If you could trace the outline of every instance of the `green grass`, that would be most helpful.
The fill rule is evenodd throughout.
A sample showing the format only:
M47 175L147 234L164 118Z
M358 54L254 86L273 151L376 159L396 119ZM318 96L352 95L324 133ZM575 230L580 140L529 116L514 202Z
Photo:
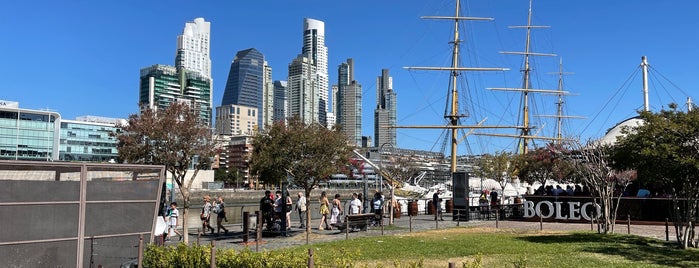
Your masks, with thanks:
M355 267L448 267L448 262L454 262L457 267L640 267L699 267L699 251L695 249L685 250L679 249L674 243L648 238L625 235L603 235L587 232L553 233L517 233L511 230L476 229L470 228L453 228L440 230L393 236L378 236L313 244L281 250L290 251L294 254L307 254L309 247L314 249L315 258L337 258L329 255L344 252L350 255Z

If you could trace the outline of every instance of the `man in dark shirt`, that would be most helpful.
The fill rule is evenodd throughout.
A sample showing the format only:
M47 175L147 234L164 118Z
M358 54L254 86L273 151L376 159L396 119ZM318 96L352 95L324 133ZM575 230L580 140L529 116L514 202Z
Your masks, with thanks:
M267 224L267 228L270 228L272 223L273 209L274 200L269 197L271 193L268 189L265 193L264 197L260 200L260 210L262 213L262 226L266 226L264 225Z
M441 198L439 198L439 194L443 193L442 192L442 189L439 189L438 191L433 194L433 198L432 203L434 207L434 211L435 213L434 220L436 221L439 214L440 221L441 219L443 222L441 207Z
M494 207L498 205L498 194L495 189L496 188L492 188L491 193L490 191L490 195L491 201L490 199L491 205L491 207Z

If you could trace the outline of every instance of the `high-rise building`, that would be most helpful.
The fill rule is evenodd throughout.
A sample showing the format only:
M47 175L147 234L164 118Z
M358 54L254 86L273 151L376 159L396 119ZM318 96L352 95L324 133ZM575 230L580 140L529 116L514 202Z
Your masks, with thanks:
M262 98L263 100L262 109L260 112L262 119L262 124L258 126L263 130L267 125L271 126L274 121L274 113L275 105L274 107L275 98L274 100L275 89L274 84L272 78L272 67L268 65L266 61L264 62L263 83L263 87Z
M139 107L142 111L147 108L154 109L162 109L168 107L171 103L178 102L184 102L190 104L198 112L200 120L210 126L212 119L211 80L198 72L172 66L162 65L157 64L148 67L142 68L140 74Z
M302 54L311 59L315 67L314 76L316 80L320 100L317 107L319 117L317 122L326 125L326 114L328 111L328 92L329 88L328 71L328 50L325 44L324 23L325 22L305 17L304 22L303 41Z
M354 78L354 68L353 59L349 58L346 63L341 63L338 67L338 88L336 105L338 110L335 112L337 125L339 124L343 133L356 145L361 145L362 141L361 132L362 120L362 86Z
M207 78L211 79L210 39L210 22L205 21L204 18L197 18L192 21L186 23L182 35L177 36L176 66L197 72Z
M388 128L391 126L396 126L396 113L397 97L392 85L392 77L389 76L389 69L382 69L382 75L377 78L377 95L377 106L374 113L374 126L375 146L380 147L385 144L391 144L394 148L397 147L396 134L396 128Z
M317 85L316 68L313 60L303 55L300 55L292 61L288 68L287 96L288 104L286 111L288 117L295 116L299 117L305 124L320 123L319 118L320 91ZM323 117L326 117L324 112Z
M216 107L216 119L215 130L217 134L222 135L236 136L247 135L253 135L257 125L259 113L257 108L243 105L228 104Z
M221 105L224 106L233 104L242 106L255 107L259 111L264 111L263 106L263 98L265 62L264 57L258 50L251 48L237 52L235 57L231 65ZM262 122L263 116L258 116L257 126L262 126Z
M278 81L274 81L274 88L273 121L281 121L285 122L288 116L287 111L288 104L287 91L287 81L282 81L276 80Z

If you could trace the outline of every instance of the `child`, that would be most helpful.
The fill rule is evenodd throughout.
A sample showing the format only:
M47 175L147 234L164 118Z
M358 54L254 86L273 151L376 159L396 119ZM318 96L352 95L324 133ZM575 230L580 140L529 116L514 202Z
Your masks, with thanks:
M177 203L173 201L170 205L170 212L168 226L168 241L171 234L171 232L173 232L179 235L179 240L181 241L183 237L181 233L177 230L177 226L178 222L179 212L177 208Z

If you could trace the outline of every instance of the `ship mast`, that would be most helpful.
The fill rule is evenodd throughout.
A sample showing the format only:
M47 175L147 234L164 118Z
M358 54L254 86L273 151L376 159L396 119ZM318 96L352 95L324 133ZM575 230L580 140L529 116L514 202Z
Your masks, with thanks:
M642 67L642 81L644 101L644 111L648 112L650 109L648 91L648 66L649 66L647 61L646 56L642 56L641 69Z
M563 114L563 104L565 103L563 97L565 95L569 95L563 89L563 75L574 74L571 72L563 72L562 61L562 57L559 61L559 71L552 74L557 74L559 78L558 83L558 91L556 94L558 98L556 103L557 107L557 115L536 115L539 117L552 117L556 118L557 123L556 128L556 139L552 141L557 144L564 140L562 133L562 125L563 119L581 119L585 117L577 116L569 116Z
M517 91L521 92L522 96L523 109L522 112L522 126L520 134L512 136L519 138L518 147L518 152L521 154L526 154L529 146L530 140L535 139L540 139L557 140L557 138L540 137L535 135L531 135L530 132L533 128L530 123L529 98L529 93L560 93L559 90L533 89L531 87L530 75L531 71L530 64L530 56L557 56L554 54L531 52L531 30L538 28L551 28L548 26L536 26L532 25L532 1L530 0L529 5L527 26L511 26L508 28L521 28L526 29L526 35L525 50L522 52L500 52L503 54L507 54L524 55L524 66L522 70L523 76L523 83L522 88L488 88L492 90ZM511 136L509 135L499 134L493 136Z
M459 50L461 42L459 35L460 34L459 25L459 21L490 21L494 18L468 17L460 17L460 1L456 0L455 16L423 16L422 19L451 20L454 24L453 40L449 42L452 46L452 61L450 67L403 67L410 70L425 70L450 71L450 94L451 102L450 113L444 116L448 121L448 125L436 126L395 126L395 128L414 128L449 129L451 134L451 173L456 172L457 160L457 147L459 140L457 135L459 129L474 129L497 128L513 128L513 126L484 126L482 121L477 125L459 125L461 118L466 116L458 113L458 87L457 79L461 72L470 71L505 71L509 68L494 68L462 67L459 66L460 59Z

